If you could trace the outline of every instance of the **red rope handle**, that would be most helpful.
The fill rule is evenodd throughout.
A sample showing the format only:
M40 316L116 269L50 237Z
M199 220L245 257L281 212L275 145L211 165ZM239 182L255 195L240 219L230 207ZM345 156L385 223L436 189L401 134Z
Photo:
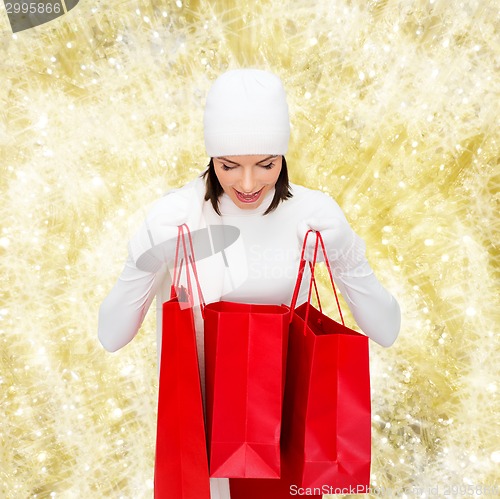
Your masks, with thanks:
M310 309L311 302L312 286L314 281L315 284L314 272L314 268L316 263L317 257L319 238L320 237L319 232L316 232L316 240L313 258L311 265L311 277L309 285L308 295L305 318L304 323L304 329L303 334L306 335L306 330L308 322L308 318Z
M179 286L180 276L181 275L183 259L179 260L179 251L181 242L181 238L183 237L181 226L178 227L178 232L174 262L173 276L172 281L170 298L173 298L176 294L175 289Z
M306 309L305 324L307 324L311 298L312 286L314 284L319 307L321 312L321 305L315 279L314 269L317 259L318 243L320 243L334 293L341 321L345 327L345 324L333 278L331 267L328 258L321 233L310 229L307 232L304 238L301 255L298 274L290 307L292 311L290 323L293 317L293 311L295 308L302 280L306 262L304 258L308 235L314 232L316 235L316 241L313 261L309 263L311 271L311 281L309 285L308 299Z
M184 231L184 227L186 227L186 230L189 232L188 226L184 224L180 226L182 234L182 239L183 253L186 260L185 267L187 279L188 297L188 301L191 307L193 305L192 298L192 287L190 274L188 264L189 266L189 256L187 250Z
M316 281L314 274L312 262L309 262L309 264L311 271L311 279L314 285L315 293L317 300L319 309L322 314L322 309L318 291Z
M304 238L301 254L299 266L298 274L292 298L290 307L292 311L292 313L295 308L296 304L305 267L306 261L304 257L307 240L310 233L315 232L312 230L308 230ZM290 317L290 322L292 319L292 314Z
M333 274L330 265L324 243L320 233L318 231L318 235L321 245L325 261L334 293L339 313L343 327L345 324L338 297L336 289L333 278Z
M204 317L204 313L205 303L202 291L200 284L196 266L195 261L194 249L191 234L187 225L184 224L188 236L190 248L190 253L189 257L193 273L197 287L198 295L200 303L200 308L203 319Z
M199 280L195 261L195 257L193 244L191 234L186 223L179 226L179 234L177 242L175 262L178 262L178 252L180 244L182 243L184 257L180 261L179 267L180 267L179 275L177 277L176 268L174 268L174 280L176 286L178 286L180 281L180 274L182 271L182 267L183 261L186 272L189 302L192 306L193 289L189 269L190 264L195 281L199 299L202 316L204 318L204 313L205 303ZM186 234L189 242L189 255L188 253L186 243Z

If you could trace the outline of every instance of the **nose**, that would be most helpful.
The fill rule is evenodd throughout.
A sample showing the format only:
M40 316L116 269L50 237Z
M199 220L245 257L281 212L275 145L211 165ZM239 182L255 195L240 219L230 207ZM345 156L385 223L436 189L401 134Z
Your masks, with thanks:
M255 179L255 175L252 167L248 168L243 168L242 177L240 182L241 188L243 193L248 194L253 193L256 185Z

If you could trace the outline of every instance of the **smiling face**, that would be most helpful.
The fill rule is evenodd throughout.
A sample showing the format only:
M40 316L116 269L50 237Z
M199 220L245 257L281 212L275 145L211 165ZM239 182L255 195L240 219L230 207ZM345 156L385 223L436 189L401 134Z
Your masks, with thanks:
M260 205L268 192L274 188L280 174L282 166L282 155L242 155L236 156L213 157L213 161L215 173L224 191L237 206L242 209L255 209Z

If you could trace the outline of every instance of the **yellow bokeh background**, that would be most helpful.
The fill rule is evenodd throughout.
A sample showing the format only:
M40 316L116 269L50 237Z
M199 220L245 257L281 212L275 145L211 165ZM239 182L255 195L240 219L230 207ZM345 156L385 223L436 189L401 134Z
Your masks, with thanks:
M136 339L117 353L106 353L97 340L97 310L120 272L127 253L127 242L151 203L165 191L189 181L206 167L202 123L205 96L214 78L227 69L247 66L269 69L281 76L287 91L293 132L287 157L291 181L327 192L339 202L354 229L367 242L367 256L379 279L398 298L403 314L401 336L389 350L371 343L373 426L372 493L365 496L408 497L500 494L500 448L498 298L498 232L500 49L498 4L493 0L430 0L244 1L186 0L81 2L72 11L48 23L13 35L4 8L0 12L0 184L1 188L0 279L0 498L83 497L152 498L157 384L154 310L150 312Z

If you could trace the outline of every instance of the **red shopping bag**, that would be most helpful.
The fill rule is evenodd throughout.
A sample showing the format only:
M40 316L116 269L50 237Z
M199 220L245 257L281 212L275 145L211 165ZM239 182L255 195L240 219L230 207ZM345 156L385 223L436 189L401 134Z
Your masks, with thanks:
M312 263L308 302L294 309L306 263L304 259L305 239L303 248L298 277L291 305L293 312L290 328L281 442L281 476L279 480L259 479L230 479L231 499L288 499L293 496L303 496L321 498L323 494L355 494L368 492L369 488L371 430L370 411L370 393L367 337L345 327L334 285L333 287L342 325L325 316L322 312L314 275L314 267L318 246ZM310 303L313 284L315 289L320 310L315 309ZM321 236L317 232L317 243L321 243L332 284L333 280Z
M299 485L296 480L291 475L284 462L281 463L281 475L279 479L265 478L253 478L249 480L245 478L232 478L229 480L231 491L231 499L290 499L293 497L303 497L321 499L323 496L321 490L307 490Z
M294 496L321 499L323 496L320 490L307 490L297 484L297 480L291 475L283 462L281 468L281 475L279 479L256 479L230 478L230 489L231 499L290 499Z
M189 261L196 280L198 282L191 243L191 254L187 255L184 229L190 238L188 227L180 225L175 259L173 283L171 289L171 299L163 304L162 345L160 367L154 486L154 498L159 499L209 499L210 492L203 409L193 313L192 289L188 265ZM178 267L179 257L179 247L182 242L184 256L183 260L187 275L188 288L179 287L181 268ZM203 302L199 284L198 289L201 305Z
M290 309L283 305L250 304L221 301L206 305L204 310L205 328L205 367L206 389L207 431L210 477L233 477L250 478L261 477L278 478L280 474L280 437L282 406L283 402Z
M306 262L303 257L309 231L305 237L298 277L291 305L293 312L290 330L283 423L282 442L283 461L297 486L312 488L322 488L323 493L366 493L369 486L371 455L371 409L368 337L346 327L342 315L324 245L320 233L316 232L316 245L311 270L308 301L295 309L295 305ZM321 246L335 295L342 323L338 323L322 313L318 295L319 311L311 305L311 297L318 242Z

